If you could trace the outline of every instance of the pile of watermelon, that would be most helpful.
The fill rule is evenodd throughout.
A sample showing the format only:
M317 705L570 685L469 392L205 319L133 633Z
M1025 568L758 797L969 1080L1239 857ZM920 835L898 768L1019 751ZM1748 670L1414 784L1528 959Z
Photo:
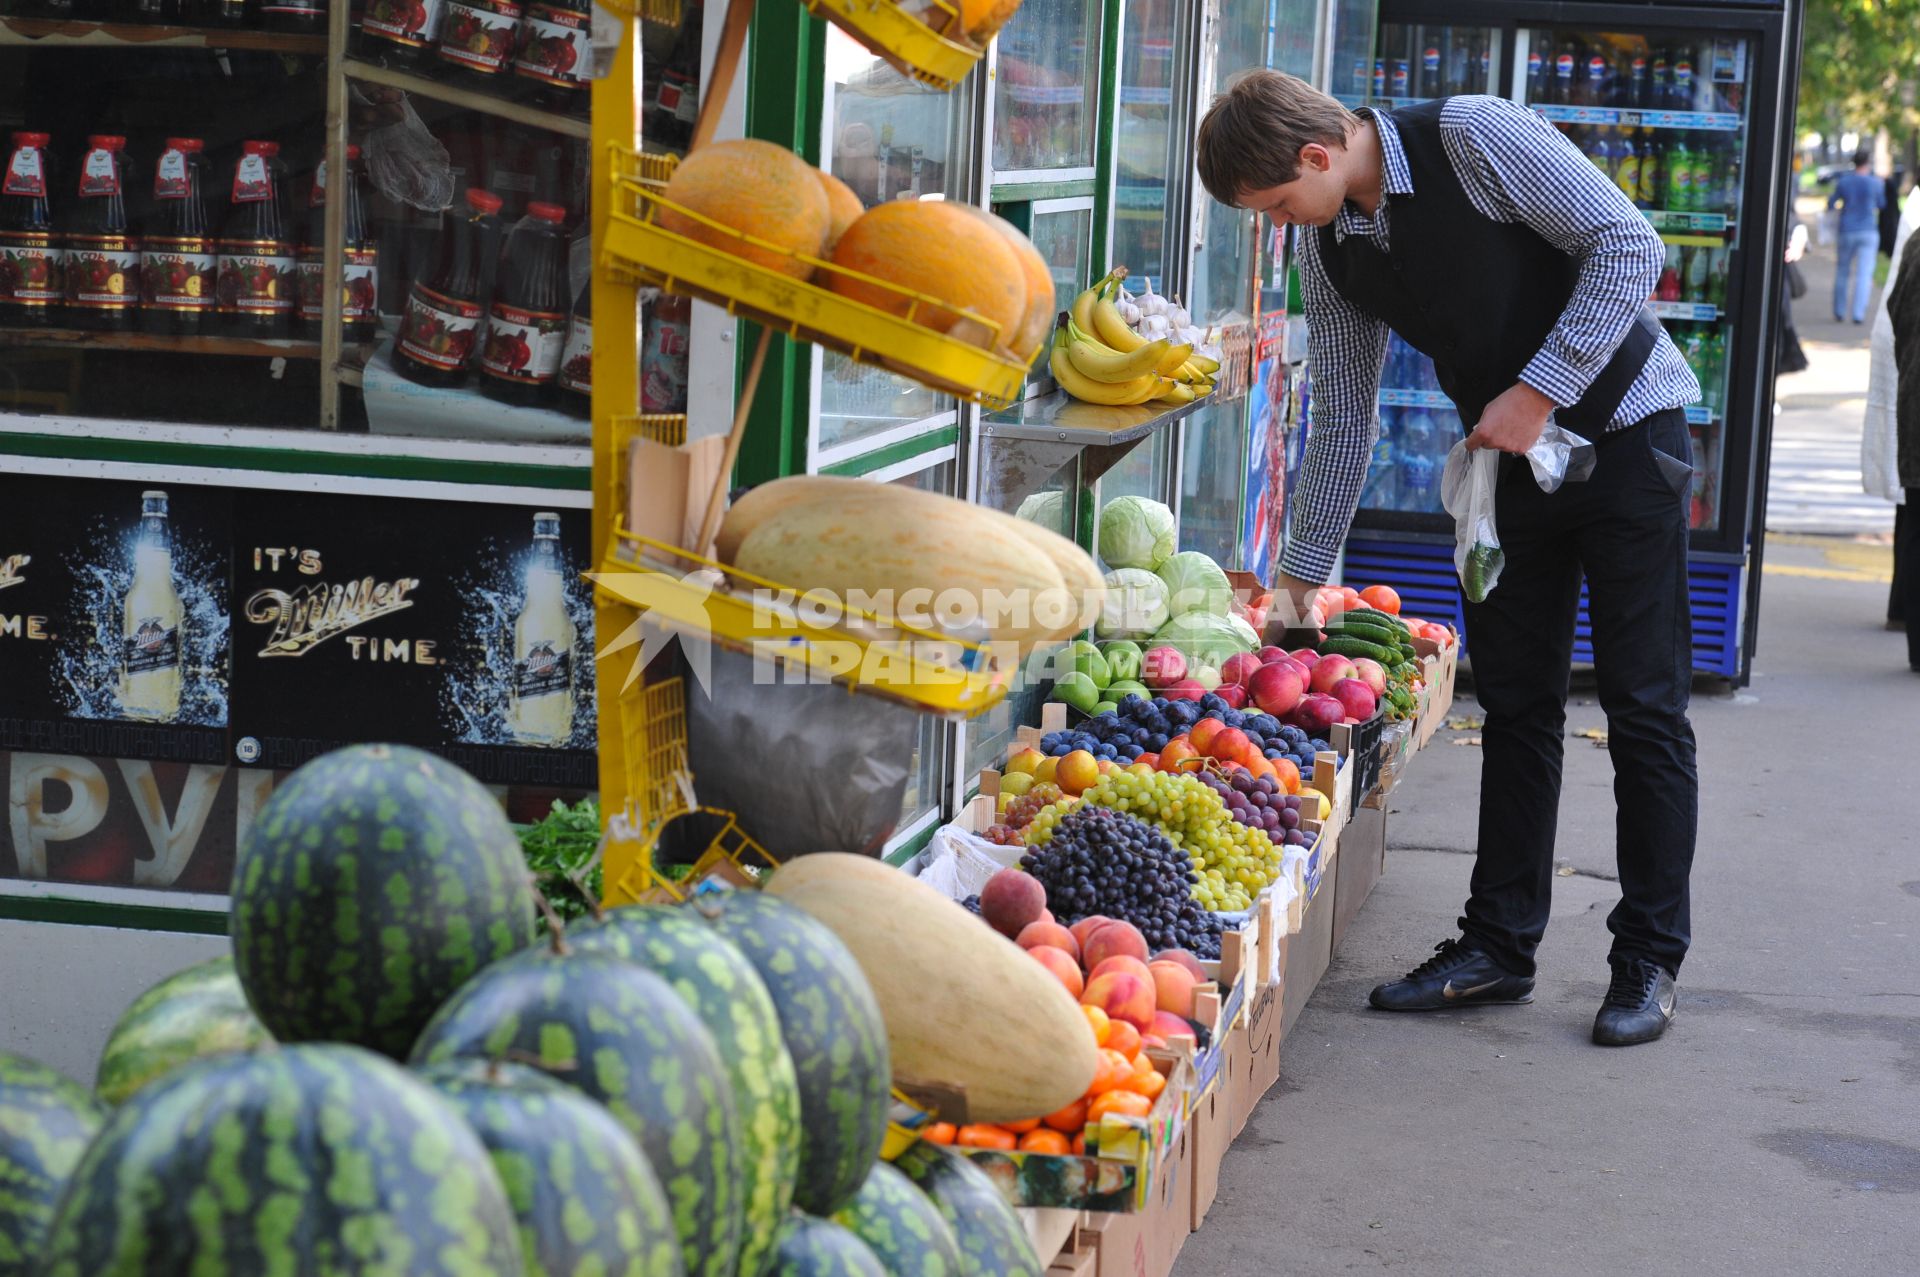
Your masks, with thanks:
M1039 1263L992 1179L949 1150L922 1145L892 1166L878 1160L892 1095L887 1035L871 986L848 948L820 922L783 901L746 892L701 896L686 907L636 906L564 929L553 915L548 940L528 946L535 903L518 842L495 800L466 773L419 750L373 744L336 751L299 770L275 791L242 846L232 888L232 953L157 984L128 1009L106 1046L93 1095L28 1060L0 1059L0 1277L173 1277L187 1273L403 1274L415 1277L605 1274L620 1277L1039 1277Z

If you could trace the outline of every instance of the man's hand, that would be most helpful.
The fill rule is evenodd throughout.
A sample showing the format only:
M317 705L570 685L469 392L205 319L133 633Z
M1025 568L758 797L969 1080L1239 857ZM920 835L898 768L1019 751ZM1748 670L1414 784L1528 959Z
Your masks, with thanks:
M1515 454L1525 454L1540 438L1548 417L1556 406L1552 400L1526 383L1517 383L1490 403L1466 441L1469 450L1488 448Z

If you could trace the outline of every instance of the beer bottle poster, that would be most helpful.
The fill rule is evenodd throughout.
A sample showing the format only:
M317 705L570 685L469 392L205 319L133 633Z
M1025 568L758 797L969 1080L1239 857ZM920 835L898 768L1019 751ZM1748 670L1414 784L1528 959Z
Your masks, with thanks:
M596 781L591 589L581 578L591 551L586 510L324 494L236 492L233 762L288 769L343 743L376 740L415 745L442 754L486 783L592 787Z
M193 763L224 762L230 693L229 575L230 495L224 488L14 474L0 480L0 748Z

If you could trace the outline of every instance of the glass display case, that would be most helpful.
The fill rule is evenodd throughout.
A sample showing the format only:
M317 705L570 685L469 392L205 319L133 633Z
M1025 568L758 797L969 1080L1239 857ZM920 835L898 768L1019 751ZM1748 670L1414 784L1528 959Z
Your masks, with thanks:
M1380 43L1369 72L1366 101L1389 107L1405 106L1440 97L1498 92L1497 75L1501 62L1502 32L1496 28L1468 25L1384 22L1380 29Z
M1114 265L1126 265L1137 284L1164 290L1166 230L1174 125L1174 87L1180 6L1175 0L1141 0L1123 7L1120 71L1115 135L1111 258Z

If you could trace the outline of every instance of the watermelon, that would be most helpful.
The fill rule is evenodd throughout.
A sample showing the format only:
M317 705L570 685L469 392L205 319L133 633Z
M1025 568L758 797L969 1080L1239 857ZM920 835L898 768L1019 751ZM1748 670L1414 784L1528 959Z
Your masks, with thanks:
M663 906L624 907L569 932L569 940L580 952L605 951L638 963L667 981L713 1034L730 1082L740 1121L740 1178L744 1238L738 1264L740 1277L758 1277L770 1256L775 1235L792 1202L798 1168L800 1101L794 1065L781 1037L778 1014L762 980L740 950L685 910Z
M418 749L376 744L339 749L304 765L277 788L252 825L237 857L232 889L231 931L238 974L252 1008L274 1037L284 1042L343 1041L403 1059L433 1011L477 970L526 943L532 911L527 868L519 843L498 802L467 773Z
M753 892L735 891L701 896L690 905L740 948L761 975L778 1012L782 1035L797 1071L801 1103L800 1170L794 1204L810 1214L829 1216L853 1199L877 1158L886 1132L891 1100L891 1069L886 1028L870 985L853 955L829 929L794 906Z
M138 997L120 1017L111 1032L97 1069L96 1094L103 1103L117 1106L150 1081L196 1058L261 1046L273 1040L248 1005L229 954L189 967L157 984Z
M463 1058L518 1060L578 1088L601 1102L635 1136L666 1191L689 1277L733 1277L741 1240L742 1221L738 1182L739 1118L713 1036L665 981L629 961L604 953L576 953L531 949L486 969L455 994L423 1032L412 1057L417 1067Z
M919 1140L896 1158L893 1164L922 1190L951 1228L960 1248L961 1277L1040 1277L1042 1269L1023 1223L990 1177L964 1157L940 1146Z
M85 1090L51 1068L17 1056L0 1054L0 1275L10 1277L27 1272L27 1265L39 1255L43 1238L66 1183L100 1127L104 1111Z
M888 1271L870 1248L849 1230L831 1221L797 1213L790 1214L776 1236L769 1277L889 1277Z
M680 1241L658 1178L630 1134L607 1110L577 1091L527 1067L471 1059L432 1066L421 1074L467 1121L491 1155L519 1224L530 1277L682 1277Z
M885 1161L876 1163L854 1200L832 1218L866 1243L893 1277L959 1277L964 1270L958 1242L936 1206L899 1170Z
M489 1277L526 1271L513 1213L486 1150L459 1115L422 1082L383 1057L349 1045L315 1044L229 1054L193 1062L144 1088L113 1113L74 1174L48 1236L43 1277L184 1277L189 1274L404 1274L408 1277Z

